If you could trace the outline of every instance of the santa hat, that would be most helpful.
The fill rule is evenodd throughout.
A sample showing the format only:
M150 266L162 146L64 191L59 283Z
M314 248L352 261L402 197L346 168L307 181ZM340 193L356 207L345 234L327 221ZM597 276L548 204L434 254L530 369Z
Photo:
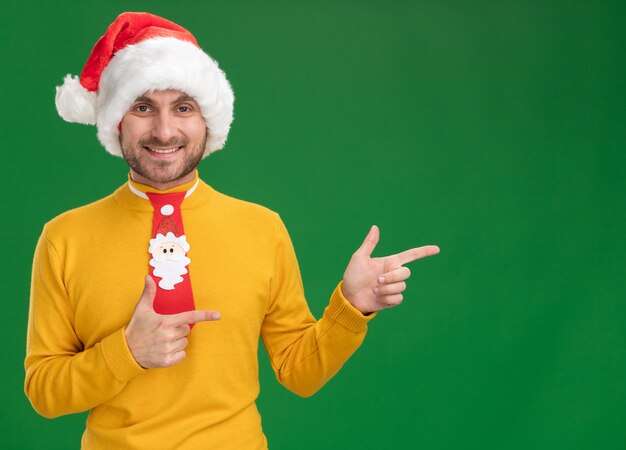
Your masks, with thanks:
M149 91L173 89L181 91L194 98L200 107L208 129L208 136L204 156L224 146L233 118L233 107L234 97L231 86L217 62L200 49L193 35L181 26L152 14L127 12L119 15L95 45L79 77L69 75L65 77L63 85L56 88L56 106L59 114L65 121L97 125L99 140L108 152L121 157L118 125L137 97Z

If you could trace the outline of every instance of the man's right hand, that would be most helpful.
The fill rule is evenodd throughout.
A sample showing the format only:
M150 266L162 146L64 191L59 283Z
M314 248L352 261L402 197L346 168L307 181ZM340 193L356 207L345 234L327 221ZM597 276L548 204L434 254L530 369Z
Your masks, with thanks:
M186 357L185 350L188 342L187 337L190 331L190 324L205 321L220 320L219 312L204 310L195 310L169 315L162 315L155 312L153 308L153 304L156 293L156 285L149 275L144 278L144 289L125 332L126 340L129 348L137 363L144 368L161 368L176 365Z

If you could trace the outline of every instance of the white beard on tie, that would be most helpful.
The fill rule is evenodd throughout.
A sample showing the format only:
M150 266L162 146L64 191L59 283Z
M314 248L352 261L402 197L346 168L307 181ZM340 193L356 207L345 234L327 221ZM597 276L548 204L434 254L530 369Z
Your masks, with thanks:
M156 277L160 277L161 279L158 284L160 288L167 290L171 290L175 289L175 285L183 281L182 275L189 273L186 267L190 262L190 259L184 255L175 260L171 260L159 261L154 258L150 260L150 264L154 269L153 273Z

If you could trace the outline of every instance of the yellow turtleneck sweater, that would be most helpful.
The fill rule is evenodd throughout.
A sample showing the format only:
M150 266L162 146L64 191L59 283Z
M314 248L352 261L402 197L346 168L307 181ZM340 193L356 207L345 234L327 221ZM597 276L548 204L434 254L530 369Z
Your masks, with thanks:
M195 191L181 203L184 226L189 245L190 273L196 308L219 311L223 317L219 321L196 324L190 335L185 359L173 368L144 369L135 362L125 341L124 331L143 289L143 278L148 272L148 246L152 228L152 204L131 191L129 183L140 192L160 192L130 180L111 195L92 204L66 212L45 225L34 258L27 343L25 392L35 409L43 416L50 417L90 410L82 443L83 449L264 449L268 448L255 402L259 392L257 355L258 339L261 335L279 382L301 396L310 396L328 381L363 341L371 315L365 317L342 296L339 282L321 319L316 322L306 304L297 260L287 231L278 214L266 208L221 194L200 180ZM164 192L188 191L198 179L194 181Z

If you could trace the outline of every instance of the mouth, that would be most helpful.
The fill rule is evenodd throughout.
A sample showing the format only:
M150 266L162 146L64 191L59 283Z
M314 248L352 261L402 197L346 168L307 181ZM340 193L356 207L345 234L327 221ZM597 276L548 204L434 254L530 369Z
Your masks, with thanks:
M162 148L154 147L143 147L152 154L157 157L166 157L170 155L174 154L178 152L184 148L184 146L179 146L175 147Z

